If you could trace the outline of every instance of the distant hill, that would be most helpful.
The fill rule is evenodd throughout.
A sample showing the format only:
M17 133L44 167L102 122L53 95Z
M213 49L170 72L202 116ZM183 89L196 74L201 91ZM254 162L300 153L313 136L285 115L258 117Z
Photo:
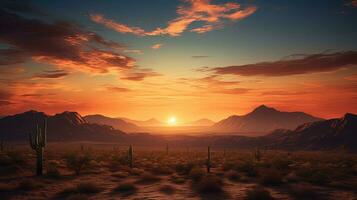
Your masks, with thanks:
M344 117L309 123L306 123L297 127L294 131L286 130L277 130L266 136L268 138L270 138L272 147L276 147L288 149L296 149L317 150L334 149L344 147L351 149L357 150L357 115L348 113L343 116Z
M142 121L138 120L134 120L127 118L118 118L116 119L120 119L132 124L134 124L140 127L153 126L164 126L165 124L154 118L153 118L146 120Z
M121 130L127 132L138 132L142 131L142 128L132 123L130 123L122 119L118 118L112 118L97 114L95 115L90 115L84 116L84 118L87 122L92 123L100 124L104 125L108 125L113 127L116 129Z
M278 129L293 129L300 125L304 123L318 121L323 120L314 116L301 112L285 112L279 111L273 108L262 105L247 114L242 116L234 115L227 118L218 122L211 127L211 131L217 132L238 133L247 133L254 132L267 133L273 130Z
M47 119L47 137L49 141L66 141L85 140L108 141L119 140L126 134L119 130L115 130L112 126L94 124L90 124L76 112L65 112L51 116L44 113L31 110L23 113L5 117L0 120L0 133L6 140L13 141L27 141L29 132L34 130L35 124L36 121L41 122L45 119Z
M203 118L204 119L200 119L195 121L190 122L184 125L197 126L210 126L214 125L215 122L209 119Z

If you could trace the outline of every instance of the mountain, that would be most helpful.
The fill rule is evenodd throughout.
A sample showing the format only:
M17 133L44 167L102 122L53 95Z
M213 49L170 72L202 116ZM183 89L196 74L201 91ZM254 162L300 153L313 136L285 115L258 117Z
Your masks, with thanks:
M201 119L187 123L186 125L195 126L210 126L214 125L215 121L214 123L213 121L209 119L204 118L202 119Z
M108 125L113 127L116 129L121 130L127 132L139 132L143 130L138 126L132 123L130 123L122 119L118 118L112 118L101 115L95 114L97 115L90 115L84 116L84 118L87 122L92 123L100 124L104 125Z
M294 149L317 150L326 150L339 148L344 147L351 149L357 150L357 115L348 113L343 116L344 117L339 118L303 124L299 126L294 130L274 131L270 134L266 136L271 139L271 147L277 147L287 149Z
M323 120L321 119L302 112L285 112L279 111L273 108L261 105L248 114L241 116L234 115L227 118L218 122L211 127L211 131L218 132L243 133L266 133L272 131L276 129L293 129L300 125L304 123L318 121Z
M51 116L44 113L31 110L23 113L5 117L0 120L0 134L9 141L21 141L28 140L28 136L29 132L34 130L35 126L35 122L42 122L45 118L47 121L47 137L49 141L66 141L85 140L92 141L90 140L103 141L116 141L121 139L126 134L119 130L115 130L112 126L93 124L89 123L76 112L65 112Z
M142 121L138 120L134 120L127 118L116 118L119 119L126 121L128 123L134 124L140 127L153 126L162 126L166 125L164 123L157 120L158 119L153 118L146 120Z

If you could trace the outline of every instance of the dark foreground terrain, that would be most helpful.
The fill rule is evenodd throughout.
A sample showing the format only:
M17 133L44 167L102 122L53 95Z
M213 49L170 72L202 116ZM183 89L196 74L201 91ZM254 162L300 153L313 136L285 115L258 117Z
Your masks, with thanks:
M45 171L42 177L35 176L35 153L27 146L10 146L0 154L0 199L164 199L246 199L250 200L271 199L357 199L357 156L342 150L326 152L294 152L267 150L262 149L240 150L211 148L211 165L210 173L207 173L207 148L195 148L168 149L164 146L157 149L151 149L134 146L133 161L133 167L129 168L128 146L87 144L82 143L56 144L51 143L46 147L45 160Z

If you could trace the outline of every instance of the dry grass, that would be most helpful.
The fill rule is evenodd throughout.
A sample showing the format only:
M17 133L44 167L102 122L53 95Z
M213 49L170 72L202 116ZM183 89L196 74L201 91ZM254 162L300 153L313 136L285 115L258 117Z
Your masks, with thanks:
M255 187L247 191L246 194L246 200L272 200L274 199L271 195L269 191L261 187Z
M119 193L125 196L128 196L134 194L138 189L133 183L127 182L122 182L124 183L120 183L117 187L114 188L113 192L115 193Z
M99 193L104 189L100 187L94 183L90 183L90 182L88 183L80 183L77 185L73 187L66 188L60 192L59 191L58 196L63 197L67 197L75 195L90 195L94 194Z

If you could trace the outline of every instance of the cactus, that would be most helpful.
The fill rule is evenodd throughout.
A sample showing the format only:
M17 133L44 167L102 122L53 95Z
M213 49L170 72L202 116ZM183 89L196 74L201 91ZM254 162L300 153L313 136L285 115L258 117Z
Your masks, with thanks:
M133 168L133 149L132 145L130 145L128 151L128 155L129 167L132 168Z
M44 150L46 143L46 133L47 125L46 118L43 123L43 127L39 127L39 124L36 123L36 128L34 132L30 132L29 135L29 139L31 148L36 151L37 163L37 169L36 173L39 177L40 176L43 174L43 158Z
M81 144L81 149L82 153L84 150L84 146L85 145Z
M4 150L4 139L2 136L0 143L0 152L3 152Z
M256 149L254 153L254 157L257 162L259 162L261 159L261 155L262 157L261 152L259 147L257 148Z
M210 173L211 163L211 153L210 146L208 146L207 153L208 153L207 156L207 164L206 162L207 169L207 173Z
M166 144L166 155L168 155L168 153L169 149L168 144Z

